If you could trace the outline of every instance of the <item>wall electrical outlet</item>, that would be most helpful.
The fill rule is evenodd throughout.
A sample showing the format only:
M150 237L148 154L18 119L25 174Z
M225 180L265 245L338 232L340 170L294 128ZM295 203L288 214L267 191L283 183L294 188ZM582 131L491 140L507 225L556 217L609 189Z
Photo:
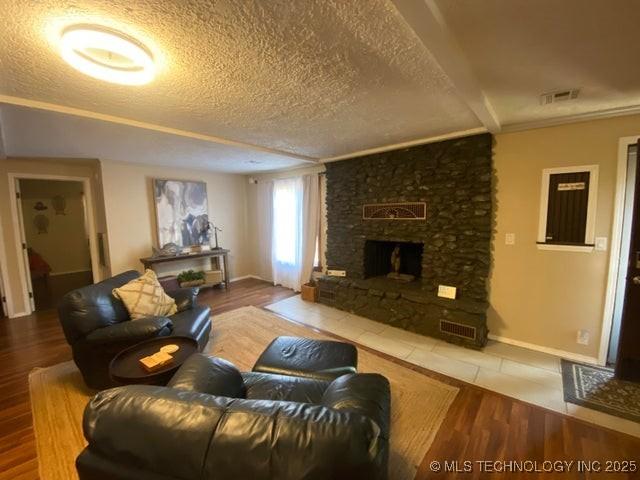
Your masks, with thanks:
M578 330L577 333L577 337L576 342L581 345L589 345L590 335L588 330Z
M331 276L342 277L346 277L346 271L344 270L327 270L327 275Z
M438 287L438 296L444 298L454 299L456 298L457 288L452 286L440 285Z
M506 233L505 236L505 244L508 245L515 245L515 233Z

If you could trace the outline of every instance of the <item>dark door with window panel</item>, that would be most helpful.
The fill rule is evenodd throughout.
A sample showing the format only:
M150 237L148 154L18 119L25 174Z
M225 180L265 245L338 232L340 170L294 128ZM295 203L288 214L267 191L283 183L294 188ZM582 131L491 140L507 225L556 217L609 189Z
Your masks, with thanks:
M636 170L635 189L635 197L633 203L633 213L631 223L631 233L627 275L621 324L619 344L615 373L617 378L633 381L640 382L640 167Z
M549 178L549 187L545 243L562 244L574 244L585 245L585 238L588 208L590 177L590 172L573 172L569 173L551 174Z

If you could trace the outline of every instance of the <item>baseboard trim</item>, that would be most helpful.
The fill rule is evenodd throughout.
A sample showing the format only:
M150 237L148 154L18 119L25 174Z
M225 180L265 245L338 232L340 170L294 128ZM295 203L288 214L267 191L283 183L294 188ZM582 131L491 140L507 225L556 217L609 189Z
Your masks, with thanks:
M245 276L235 277L230 279L230 281L231 283L242 280L251 278L264 281L265 280L256 275L243 275Z
M501 336L490 334L489 333L488 338L499 342L524 348L531 350L549 354L570 360L585 363L596 365L599 365L598 358L574 353L557 349L546 347Z
M60 272L53 272L48 275L50 276L57 276L73 274L80 273L91 272L91 270L89 269L85 269L81 270L66 271Z
M15 312L10 315L9 318L16 318L29 315L30 313L25 312L27 311L23 311L21 312Z

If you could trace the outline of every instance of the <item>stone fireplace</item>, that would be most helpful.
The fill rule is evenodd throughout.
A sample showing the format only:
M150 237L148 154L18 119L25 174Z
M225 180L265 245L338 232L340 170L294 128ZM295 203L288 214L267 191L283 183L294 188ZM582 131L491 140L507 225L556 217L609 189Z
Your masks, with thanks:
M476 348L486 344L487 279L490 263L490 244L492 232L492 135L483 134L361 157L327 164L326 176L327 184L327 265L329 269L346 271L346 277L323 276L319 280L319 301L326 304L394 326ZM438 285L457 287L456 299L437 297Z

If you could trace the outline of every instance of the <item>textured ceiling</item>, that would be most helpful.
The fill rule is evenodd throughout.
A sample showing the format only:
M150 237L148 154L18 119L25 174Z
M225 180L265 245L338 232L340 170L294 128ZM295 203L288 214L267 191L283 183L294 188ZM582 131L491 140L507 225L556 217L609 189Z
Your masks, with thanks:
M7 155L84 156L241 172L284 168L300 164L301 159L321 159L483 127L497 132L500 125L521 128L550 120L640 105L640 53L638 0L209 0L0 0L4 20L0 34L0 102L27 104L32 100L177 130L191 135L173 135L85 118L16 108L7 113L4 140ZM155 81L143 87L110 85L83 75L64 63L56 51L59 34L67 25L90 22L121 30L148 45L155 57L160 71ZM539 106L540 93L575 87L582 89L578 101ZM244 149L216 138L247 144ZM494 125L487 124L486 111L493 115Z
M0 0L0 10L7 21L0 32L1 94L42 101L240 141L313 157L326 157L481 126L432 57L388 0L347 1L343 0L168 1L162 0L49 0L29 1ZM98 23L124 31L146 44L158 59L159 74L155 82L141 87L123 87L88 78L62 62L55 48L60 29L74 23Z
M449 27L467 57L478 80L487 95L503 126L632 106L640 106L640 4L639 0L455 0L436 0ZM576 87L582 89L578 100L543 106L539 106L539 95L546 92Z
M35 109L0 104L0 114L7 156L16 157L92 158L168 166L175 166L235 173L245 173L287 168L302 165L301 161L293 158L268 154L140 128L92 119Z

